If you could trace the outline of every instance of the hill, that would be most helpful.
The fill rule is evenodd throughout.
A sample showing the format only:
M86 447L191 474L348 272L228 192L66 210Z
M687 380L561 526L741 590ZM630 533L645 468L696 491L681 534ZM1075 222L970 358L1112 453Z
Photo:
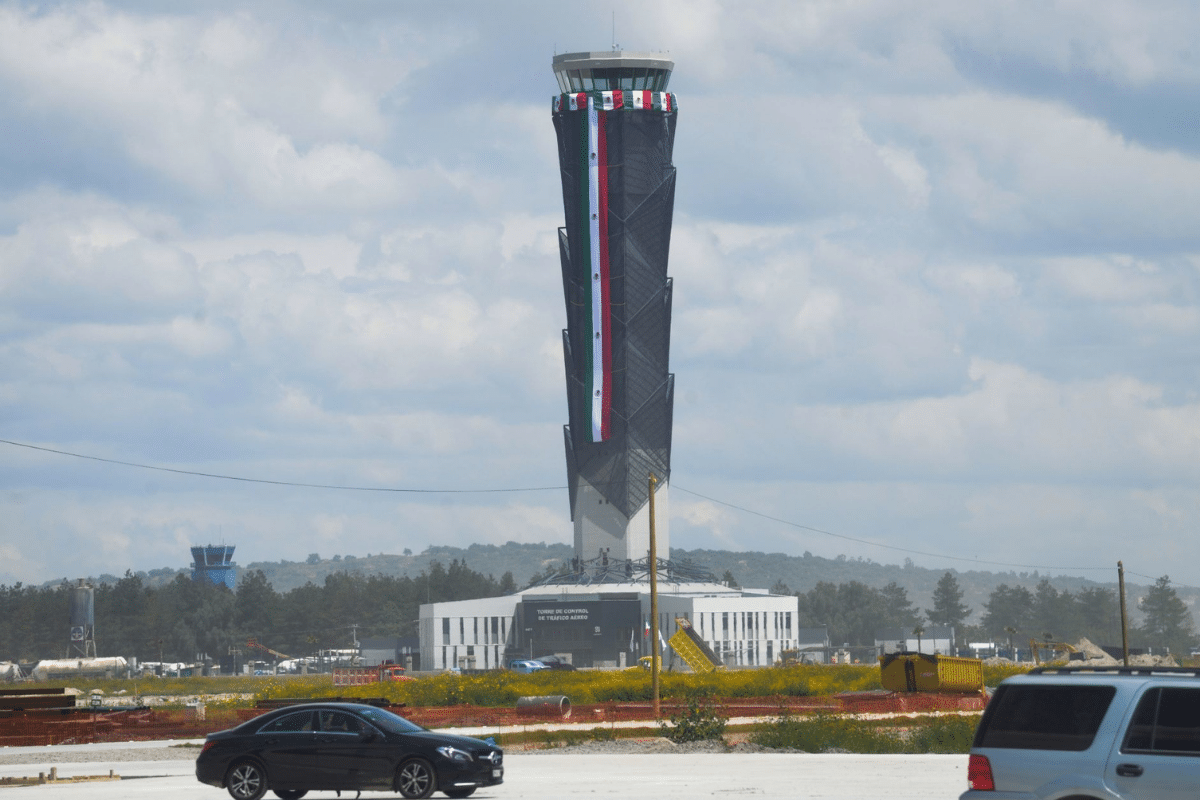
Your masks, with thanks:
M1000 584L1033 590L1041 580L1048 579L1057 590L1075 592L1088 587L1117 588L1115 567L1109 581L1032 572L931 569L914 565L909 559L903 565L883 564L866 559L841 556L830 559L806 553L799 557L776 553L673 549L672 560L689 562L722 577L727 570L741 587L771 588L781 583L792 592L806 592L822 581L837 584L856 581L878 589L893 581L906 589L916 608L924 609L932 605L932 595L937 582L947 570L954 574L963 592L963 600L974 612L969 621L978 622L990 594ZM417 577L435 561L445 565L457 559L473 570L498 579L510 571L518 586L524 586L532 576L572 559L573 547L562 543L507 543L503 545L472 545L467 548L432 546L420 553L348 555L324 559L313 553L306 561L253 562L238 566L239 578L245 570L262 570L276 591L286 592L309 583L320 585L328 575L336 573ZM185 570L165 568L139 574L148 586L163 585ZM1175 590L1195 616L1200 600L1200 589L1178 585ZM1132 622L1137 620L1137 598L1145 593L1149 586L1126 581ZM101 575L93 581L115 583L117 576Z

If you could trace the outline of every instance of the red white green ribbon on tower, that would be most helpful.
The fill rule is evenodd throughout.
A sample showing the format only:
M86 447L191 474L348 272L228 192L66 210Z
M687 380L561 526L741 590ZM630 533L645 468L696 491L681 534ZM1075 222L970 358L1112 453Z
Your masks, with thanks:
M612 404L612 366L610 272L608 232L608 189L607 114L598 108L595 98L587 97L587 114L579 115L587 133L579 138L586 146L582 155L587 177L586 196L580 198L587 225L580 227L586 231L587 239L580 251L588 253L589 279L584 283L586 294L585 302L590 311L588 333L590 342L584 376L590 410L592 442L606 441L610 436Z
M606 111L622 109L629 110L650 110L670 112L677 111L675 96L671 93L642 90L611 90L607 91L583 92L557 95L552 99L552 110L556 113L567 111L582 111L587 109L591 103Z
M608 231L608 179L607 118L611 111L648 111L673 112L677 110L674 94L639 90L612 90L560 94L553 99L554 114L576 113L580 130L579 174L588 176L579 185L578 208L585 224L580 226L579 235L585 239L576 252L586 254L588 274L583 282L589 327L586 333L591 346L586 348L583 375L591 425L591 442L606 441L611 435L612 399L612 360L610 270Z

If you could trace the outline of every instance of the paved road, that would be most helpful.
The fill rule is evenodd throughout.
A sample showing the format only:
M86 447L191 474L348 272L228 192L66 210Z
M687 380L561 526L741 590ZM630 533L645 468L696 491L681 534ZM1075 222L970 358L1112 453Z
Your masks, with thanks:
M966 756L925 755L889 756L785 754L710 754L602 755L514 753L506 756L506 783L474 794L480 800L504 800L554 797L633 800L691 800L695 798L776 798L792 800L860 800L879 797L888 800L931 800L956 798L966 787ZM119 744L32 748L0 748L0 777L35 775L56 765L59 777L105 774L111 769L123 777L121 781L0 788L1 800L163 800L224 800L226 792L197 783L193 771L194 749L175 749L153 754L166 760L126 761ZM28 764L3 763L19 756L36 758L41 754L46 760ZM314 792L308 798L335 800L334 792ZM367 793L367 800L398 795Z

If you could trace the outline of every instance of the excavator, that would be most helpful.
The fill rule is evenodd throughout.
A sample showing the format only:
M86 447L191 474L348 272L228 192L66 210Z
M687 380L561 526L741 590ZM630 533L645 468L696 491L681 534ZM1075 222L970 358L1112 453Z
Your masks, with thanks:
M1079 652L1076 647L1068 643L1039 640L1031 638L1028 643L1036 665L1041 665L1043 662L1039 653L1039 649L1049 650L1049 656L1046 660L1046 663L1050 663L1056 660L1055 655L1057 651L1064 651L1069 654Z

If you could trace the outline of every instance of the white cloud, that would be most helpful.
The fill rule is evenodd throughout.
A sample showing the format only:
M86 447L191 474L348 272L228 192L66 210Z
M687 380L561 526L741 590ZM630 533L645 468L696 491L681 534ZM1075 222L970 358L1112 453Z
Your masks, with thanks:
M1020 296L1021 288L1019 278L1011 272L996 264L940 264L930 266L923 271L924 277L939 289L967 302L977 311L987 303L1010 301Z
M1196 334L1200 321L1200 246L1195 231L1200 142L1170 115L1197 81L1188 38L1199 13L1182 3L1143 8L1115 2L985 6L962 4L669 2L649 7L618 3L618 38L632 48L670 50L681 102L671 274L675 280L672 368L677 374L673 484L701 477L712 497L871 542L1002 561L1074 564L1081 537L1105 564L1136 529L1166 566L1182 562L1200 510L1194 491L1200 419ZM179 12L123 3L0 5L0 87L10 144L0 156L0 411L4 436L116 458L273 479L376 486L544 486L562 481L563 311L556 228L562 220L554 134L547 106L553 48L587 48L571 8L388 4L337 9L286 0L279 6ZM5 541L0 577L47 578L86 541L93 572L178 565L195 539L239 541L239 559L298 558L351 538L361 553L444 542L569 540L565 492L456 500L309 492L299 499L10 452L4 479L27 500L0 494L0 518L20 518L21 541L38 541L43 556ZM889 557L893 551L788 527L675 493L673 543ZM624 13L640 20L621 34Z
M201 266L216 262L226 262L242 256L255 256L261 253L280 255L297 255L307 274L328 272L338 279L354 275L363 245L342 234L310 235L288 232L263 231L220 238L180 242L179 246L191 254Z
M865 470L867 462L874 465L866 474L899 474L982 483L996 480L1017 482L1035 477L1054 483L1088 479L1134 486L1147 479L1172 483L1194 480L1198 472L1190 457L1200 437L1200 405L1167 406L1162 403L1162 389L1120 375L1096 381L1055 381L1012 364L1002 364L973 359L970 370L971 385L959 394L843 407L796 407L792 427L807 449L856 454Z
M1098 258L1094 257L1050 258L1046 265L1046 280L1055 284L1063 291L1088 301L1130 303L1149 300L1162 300L1169 296L1173 288L1166 276L1161 276L1153 263L1135 260L1129 257Z
M1150 236L1192 241L1192 227L1187 210L1195 199L1200 163L1183 154L1152 149L1124 139L1101 121L1085 117L1064 106L1043 101L973 92L953 96L891 99L874 105L891 123L903 125L913 134L936 142L947 166L932 171L933 194L947 215L964 215L980 226L1010 235L1047 232L1074 239L1092 232L1102 242L1125 236L1135 240Z
M386 85L377 76L400 65L387 61L358 65L332 61L318 48L289 46L279 30L246 14L209 20L198 16L138 17L95 2L42 12L10 6L0 10L0 79L23 91L31 111L67 115L75 125L101 128L116 137L125 157L201 195L248 194L264 205L285 208L368 206L395 201L404 194L406 178L388 161L359 143L381 137L384 125L378 106L381 95L404 71L393 71ZM329 141L330 136L350 137L356 141ZM297 113L307 102L308 112Z

